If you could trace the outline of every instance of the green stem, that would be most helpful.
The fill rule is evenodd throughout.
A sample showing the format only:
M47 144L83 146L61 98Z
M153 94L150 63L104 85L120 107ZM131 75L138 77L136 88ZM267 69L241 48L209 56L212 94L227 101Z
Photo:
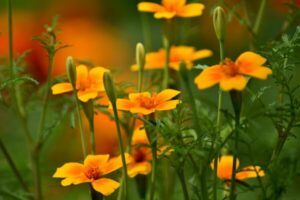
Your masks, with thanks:
M151 143L153 144L151 146L152 158L152 168L151 179L150 192L150 196L149 200L153 200L154 199L155 191L156 179L157 159L157 142L155 141Z
M169 76L169 70L170 54L170 45L169 41L170 42L168 38L165 38L164 46L165 46L166 57L164 69L163 74L162 90L163 89L164 89L168 88Z
M77 92L76 88L73 87L73 94L75 99L76 109L76 113L77 113L79 129L80 133L82 149L83 154L83 158L86 158L87 154L86 142L83 126L82 120L82 116L80 112L80 106L79 101L77 96Z
M207 188L207 184L206 171L206 167L205 165L202 169L201 173L201 177L200 182L201 180L201 185L202 199L205 200L209 200L208 195Z
M122 137L120 125L120 122L117 110L117 106L115 101L111 103L113 104L112 105L115 118L116 125L117 129L118 139L119 147L121 152L121 156L123 167L123 177L122 175L124 182L124 199L127 200L127 191L128 181L127 170L127 166L125 158L125 154ZM121 199L123 200L123 198Z
M178 174L181 184L184 196L184 198L185 200L189 200L190 199L189 196L187 187L185 177L184 170L179 169L178 172Z
M90 130L90 135L91 139L90 137L91 143L91 153L94 155L96 152L95 136L94 131L94 119L90 119L92 120L89 120Z
M0 147L4 155L4 156L13 172L15 176L19 182L23 189L26 193L29 193L29 190L22 176L21 175L21 174L17 168L12 158L7 149L2 141L2 139L0 139Z
M254 34L257 35L261 26L263 16L266 9L267 0L261 0L261 1L258 13L256 20L254 24L253 31Z

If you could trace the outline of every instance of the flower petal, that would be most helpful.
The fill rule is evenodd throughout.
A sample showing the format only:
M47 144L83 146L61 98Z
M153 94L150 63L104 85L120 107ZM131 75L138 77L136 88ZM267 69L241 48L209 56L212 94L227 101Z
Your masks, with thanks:
M199 50L194 53L192 57L192 60L196 60L205 58L209 57L213 55L213 52L212 51L207 49L202 49L204 50Z
M57 84L56 84L51 87L52 93L54 95L64 93L69 92L73 90L73 88L71 84L72 83L59 83Z
M266 58L263 57L258 54L254 53L250 51L247 51L242 54L237 58L236 63L238 66L242 67L246 65L247 66L259 66L263 65L266 61Z
M189 4L181 8L176 14L177 16L184 17L193 17L202 15L203 9L206 7L203 4L199 3L193 3Z
M96 91L78 91L77 96L78 94L78 99L83 102L87 102L88 100L96 98L98 96L98 92Z
M78 65L76 68L77 80L75 81L79 84L81 81L85 81L88 77L88 70L87 66L83 65Z
M215 65L205 69L196 77L194 81L196 85L197 85L199 89L206 89L210 87L211 87L219 82L223 79L225 75L224 73L221 65Z
M221 80L220 82L220 86L222 90L226 91L233 90L233 89L236 90L240 91L244 89L246 87L247 81L245 77L241 75L239 75L232 77L228 77Z
M95 168L103 165L107 162L109 158L109 154L105 154L103 155L89 155L85 158L84 163L84 167L91 167Z
M264 176L265 174L263 170L258 166L250 166L243 168L241 171L236 174L236 178L239 180L245 180L243 179L254 178L258 176L256 175L260 176Z
M92 182L92 186L95 190L99 192L105 196L107 196L111 194L118 188L119 188L120 185L121 184L111 179L105 178L101 178Z
M151 172L151 164L147 161L143 161L145 162L133 163L128 165L128 176L130 177L134 177L139 174L147 175L148 174Z
M164 7L158 4L149 2L142 2L138 4L138 10L144 12L159 12L164 10Z
M105 68L101 67L96 67L92 68L89 72L89 80L91 83L91 87L92 85L94 90L95 89L97 91L105 91L105 90L103 82L103 76L105 72L109 72L109 70Z
M143 97L150 98L151 96L152 95L148 92L143 92L139 93L130 93L129 95L129 99L132 101L136 101L138 98Z
M162 0L162 4L166 7L168 8L169 7L175 8L177 7L181 7L185 5L186 4L186 0Z
M71 162L63 165L62 167L58 168L57 169L53 176L54 178L58 178L73 177L80 175L83 171L83 167L84 168L82 164L73 162Z
M116 103L118 111L119 110L130 110L134 105L132 104L134 103L129 100L125 99L117 99Z
M121 155L110 159L107 163L102 166L100 170L101 170L101 174L104 175L108 174L116 170L117 170L123 166ZM127 153L125 153L125 158L126 164L127 164L133 161L133 158Z
M220 179L229 180L230 180L232 175L233 161L233 156L231 155L224 155L226 156L222 156L218 161L218 165L217 174ZM239 161L237 158L236 167L237 169L239 165ZM214 169L214 165L212 161L211 165L212 169Z
M241 67L239 71L242 74L248 75L259 79L267 79L268 75L272 74L272 70L270 68L258 66L256 67L249 67L243 66L245 67Z
M176 106L181 102L178 100L171 100L169 101L163 102L158 105L155 109L160 111L167 110L171 110L176 108Z
M141 125L136 128L135 129L133 133L131 144L133 145L140 144L150 144L147 136L145 128L144 129L143 125Z
M157 103L165 102L166 101L171 99L176 96L180 94L180 91L172 89L166 89L157 94L156 98L155 98Z
M148 109L143 107L135 106L137 107L132 107L130 110L131 113L135 113L145 115L151 114L151 113L155 112L155 109L153 108Z
M155 18L158 19L164 18L169 19L173 18L176 14L175 12L171 12L165 11L163 12L156 12L154 15Z

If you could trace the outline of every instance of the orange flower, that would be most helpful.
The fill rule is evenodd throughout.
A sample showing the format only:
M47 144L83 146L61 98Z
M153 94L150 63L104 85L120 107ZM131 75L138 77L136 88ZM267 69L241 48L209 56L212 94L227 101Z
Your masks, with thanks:
M233 156L229 155L225 155L220 158L218 162L218 167L217 174L219 178L226 181L231 180L232 175L233 161ZM241 169L241 170L236 173L236 179L239 180L244 180L249 178L253 178L259 176L264 176L265 174L263 170L258 166L248 166ZM239 166L239 161L237 158L236 167L237 169ZM213 170L214 168L214 164L212 161L211 166Z
M169 100L176 96L181 92L176 90L170 89L166 89L161 92L157 94L152 94L152 96L149 92L135 93L130 93L129 95L129 99L117 99L117 108L120 110L130 111L132 113L137 113L141 114L146 115L150 114L156 111L169 110L176 108L176 107L179 102L179 100Z
M103 178L103 176L112 172L122 167L121 155L117 157L110 159L108 154L106 155L88 155L84 161L84 164L72 162L64 164L62 167L58 168L53 176L55 178L65 178L61 182L61 186L68 186L72 184L76 185L82 183L91 183L92 187L97 191L106 196L114 192L120 185L119 183L111 179ZM126 161L130 163L130 158L128 154L124 156L126 156Z
M212 66L203 70L203 72L196 77L195 82L199 89L205 89L211 87L216 84L219 83L222 90L227 91L232 90L232 89L241 91L246 87L247 81L245 75L254 77L260 79L267 79L268 75L272 74L272 69L262 66L266 62L265 58L259 55L249 51L240 55L235 62L234 62L229 59L225 59L224 64L220 64Z
M129 177L134 177L138 174L148 175L151 171L151 166L150 162L152 159L151 149L149 145L150 145L149 141L147 137L146 132L142 125L135 129L132 139L132 152L133 162L130 163L127 168Z
M84 65L80 65L76 67L77 78L76 79L76 88L79 100L83 102L87 102L88 100L93 99L97 97L99 92L103 92L105 91L103 83L103 73L109 71L109 70L102 67L95 67L88 71L88 67ZM71 83L58 83L51 87L53 95L69 92L73 90L72 85Z
M163 18L170 19L176 16L181 17L194 17L202 15L202 12L205 6L204 5L200 3L196 3L186 4L186 0L162 0L162 5L156 3L146 2L142 2L138 4L138 10L144 12L152 12L154 13L154 17L158 19Z
M184 61L189 69L191 69L193 65L193 61L196 60L206 58L211 56L212 55L212 51L205 49L196 51L194 47L184 46L172 46L170 50L170 58L169 67L173 69L178 71L181 62ZM165 65L166 59L166 53L165 49L160 49L159 51L155 52L151 52L146 54L146 58L145 69L163 69ZM138 70L138 66L136 64L131 67L132 71L136 71Z

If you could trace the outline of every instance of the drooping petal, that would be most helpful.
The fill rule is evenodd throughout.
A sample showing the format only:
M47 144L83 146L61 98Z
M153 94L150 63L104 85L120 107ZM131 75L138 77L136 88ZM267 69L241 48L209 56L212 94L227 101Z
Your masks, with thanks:
M165 11L163 12L156 12L154 15L155 18L158 19L164 18L169 19L173 18L176 14L175 12L169 12Z
M72 83L60 83L56 84L51 87L52 93L54 95L60 94L63 93L69 92L73 90L73 88L71 84Z
M245 77L241 75L235 75L237 76L224 78L220 81L220 88L225 91L234 90L232 89L240 91L244 89L246 87L247 81Z
M96 91L78 91L77 96L78 94L78 99L83 102L87 102L88 100L96 98L98 96L98 92Z
M212 51L207 49L202 49L204 50L199 50L194 53L193 52L192 60L196 60L205 58L209 57L213 55L213 52Z
M156 99L155 97L157 103L159 103L167 101L180 94L180 91L172 89L166 89L162 91L156 95Z
M55 178L61 178L70 177L74 177L78 176L83 173L83 165L79 163L71 162L72 163L67 163L62 166L63 167L57 168L57 169L53 176Z
M206 89L220 82L224 77L225 76L221 65L215 65L205 69L196 77L194 81L196 85L197 85L199 89Z
M107 196L111 194L118 188L119 188L120 185L121 184L111 179L105 178L101 178L92 182L92 186L95 190L99 192L105 196Z
M102 175L105 175L110 173L116 170L117 170L122 167L123 164L122 161L121 155L116 157L109 159L111 160L107 160L109 161L103 165L100 170ZM133 158L127 153L124 154L126 163L127 164L133 161Z
M131 100L123 99L117 99L116 103L118 111L119 110L129 110L134 106L133 102L129 101Z
M206 7L203 4L199 3L193 3L189 4L181 8L176 14L177 16L184 17L194 17L202 15L203 9Z
M243 66L245 67L241 67L239 71L242 74L248 75L259 79L267 79L268 75L271 75L272 74L272 70L270 68L258 66L256 67Z
M136 127L133 133L131 144L133 145L140 144L150 144L147 136L145 128L144 128L143 125Z
M176 107L180 102L179 100L172 100L164 102L163 102L158 105L155 109L160 111L167 110L175 109Z
M250 51L247 51L242 54L237 58L236 63L239 67L250 66L261 66L266 62L266 58L263 57L258 54L255 53Z
M147 161L143 161L145 162L133 163L128 165L128 176L130 177L134 177L139 174L147 175L148 174L151 172L151 164Z
M105 154L101 155L89 155L85 158L84 162L84 166L87 167L97 168L98 167L103 165L107 162L109 158L109 154Z
M159 12L164 10L164 7L158 4L149 2L142 2L138 4L138 10L144 12Z
M258 166L250 166L243 168L241 171L236 174L236 177L238 180L242 180L250 178L254 178L258 176L264 176L265 174L263 170Z

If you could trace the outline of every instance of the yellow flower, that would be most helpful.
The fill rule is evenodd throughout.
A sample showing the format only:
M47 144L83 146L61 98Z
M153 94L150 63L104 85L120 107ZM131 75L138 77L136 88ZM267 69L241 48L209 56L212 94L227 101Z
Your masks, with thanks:
M229 155L224 155L226 156L222 156L218 161L218 167L217 174L219 178L226 181L231 180L232 175L233 161L233 156ZM248 166L243 168L236 173L236 179L239 180L244 180L249 178L253 178L259 176L264 176L265 174L263 170L258 166ZM237 158L236 167L237 169L239 166L239 161ZM211 166L213 170L214 168L214 164L212 161Z
M147 137L146 132L142 125L136 128L133 134L132 139L132 152L131 154L133 158L133 162L130 163L127 168L129 177L134 177L138 174L148 175L151 171L151 166L150 162L152 159L152 155L149 141Z
M249 51L240 55L235 62L234 62L229 59L225 59L224 63L212 66L205 69L196 77L195 82L199 89L206 89L214 85L219 83L222 90L226 91L233 90L237 90L241 91L246 87L247 81L246 76L251 76L255 78L262 79L267 79L268 75L272 74L272 69L262 66L266 62L265 58L259 55Z
M152 161L152 155L150 145L145 129L143 125L139 125L134 131L131 144L132 144L132 151L131 155L132 157L132 161L128 166L127 168L129 177L134 177L139 174L141 174L146 175L150 173L152 169L150 162ZM169 146L165 145L158 148L157 155L162 155L160 154L165 153L166 155L170 155L173 150L174 149L168 149Z
M196 3L186 4L186 0L162 0L162 4L153 3L149 2L142 2L138 4L138 10L144 12L152 12L154 13L154 17L158 19L163 18L170 19L176 16L179 17L194 17L202 15L202 12L205 6L204 5L200 3Z
M174 97L176 96L181 92L176 90L170 89L166 89L161 92L157 94L155 93L151 95L149 92L135 93L130 93L129 95L129 99L117 99L117 108L120 110L130 111L132 113L136 113L146 115L150 114L156 111L169 110L176 108L177 104L179 104L179 100L170 100Z
M107 178L103 178L103 176L112 172L122 167L122 162L120 156L110 159L108 154L106 155L88 155L84 161L84 164L72 162L64 164L62 167L58 168L53 176L55 178L65 178L61 182L62 186L68 186L72 184L76 185L82 183L91 183L92 187L97 191L106 196L114 192L120 185L119 183L111 179ZM130 158L128 154L126 154L126 162L130 162Z
M206 58L211 56L212 55L212 51L205 49L196 51L194 47L184 46L172 46L170 50L170 58L169 67L173 69L178 71L179 70L179 66L182 61L184 61L190 70L193 66L193 61L196 60ZM166 53L165 49L161 49L159 50L160 51L147 53L146 56L145 69L163 69L165 65L166 61ZM133 71L137 71L139 67L135 64L136 65L132 65L131 70Z
M76 88L79 100L83 102L87 102L88 100L93 99L97 97L99 92L103 92L105 91L103 83L103 73L109 71L109 70L102 67L95 67L88 71L88 67L84 65L80 65L76 67ZM73 90L72 85L73 84L66 82L68 83L59 83L52 86L52 93L55 95L72 91Z

